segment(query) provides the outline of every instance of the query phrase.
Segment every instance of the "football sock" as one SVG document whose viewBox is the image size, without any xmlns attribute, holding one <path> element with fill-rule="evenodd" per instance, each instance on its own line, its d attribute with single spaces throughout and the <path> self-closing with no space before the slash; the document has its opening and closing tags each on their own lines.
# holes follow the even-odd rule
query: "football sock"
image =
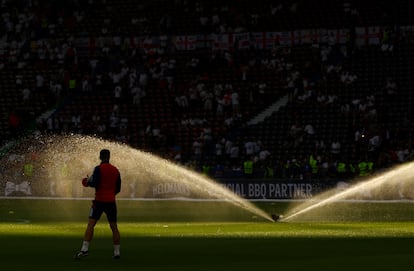
<svg viewBox="0 0 414 271">
<path fill-rule="evenodd" d="M 114 255 L 120 255 L 120 245 L 114 245 Z"/>
<path fill-rule="evenodd" d="M 88 251 L 89 245 L 89 241 L 83 241 L 81 251 Z"/>
</svg>

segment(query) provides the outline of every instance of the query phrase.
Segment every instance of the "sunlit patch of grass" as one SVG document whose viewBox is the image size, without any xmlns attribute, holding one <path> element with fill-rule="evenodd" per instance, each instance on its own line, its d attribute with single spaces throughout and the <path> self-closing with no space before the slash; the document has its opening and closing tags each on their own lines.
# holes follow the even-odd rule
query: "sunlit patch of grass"
<svg viewBox="0 0 414 271">
<path fill-rule="evenodd" d="M 18 235 L 25 236 L 23 235 L 42 236 L 79 236 L 79 232 L 86 226 L 79 223 L 46 223 L 34 224 L 29 222 L 27 223 L 0 223 L 0 236 L 5 235 Z"/>
<path fill-rule="evenodd" d="M 216 223 L 212 222 L 204 223 L 120 223 L 119 227 L 123 236 L 128 237 L 201 237 L 219 238 L 222 237 L 236 238 L 261 238 L 322 237 L 332 238 L 337 237 L 343 238 L 362 237 L 414 237 L 414 222 L 360 223 L 362 222 L 342 223 Z M 87 223 L 74 222 L 42 223 L 36 224 L 30 223 L 0 223 L 0 235 L 14 235 L 55 236 L 66 237 L 81 236 Z M 112 233 L 104 220 L 96 226 L 95 233 L 98 236 L 108 236 Z"/>
<path fill-rule="evenodd" d="M 124 231 L 130 234 L 135 234 L 137 233 L 145 235 L 199 237 L 245 237 L 249 238 L 266 237 L 360 237 L 385 237 L 408 236 L 414 236 L 414 223 L 352 223 L 173 223 L 151 224 L 123 224 Z"/>
</svg>

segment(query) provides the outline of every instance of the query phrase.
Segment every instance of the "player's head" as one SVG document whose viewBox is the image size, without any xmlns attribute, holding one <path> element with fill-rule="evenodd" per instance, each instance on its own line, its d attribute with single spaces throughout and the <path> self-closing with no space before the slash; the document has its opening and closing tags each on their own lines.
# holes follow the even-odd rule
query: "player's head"
<svg viewBox="0 0 414 271">
<path fill-rule="evenodd" d="M 102 162 L 109 162 L 110 158 L 110 151 L 107 149 L 103 149 L 100 151 L 100 155 L 99 157 Z"/>
</svg>

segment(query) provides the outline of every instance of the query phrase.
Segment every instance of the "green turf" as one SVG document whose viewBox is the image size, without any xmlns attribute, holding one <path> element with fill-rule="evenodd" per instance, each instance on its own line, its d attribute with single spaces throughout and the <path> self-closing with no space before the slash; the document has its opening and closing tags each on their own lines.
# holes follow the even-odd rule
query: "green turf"
<svg viewBox="0 0 414 271">
<path fill-rule="evenodd" d="M 118 261 L 111 259 L 112 251 L 109 229 L 104 219 L 97 226 L 89 257 L 81 260 L 73 260 L 72 256 L 80 246 L 89 205 L 88 201 L 20 200 L 10 200 L 0 199 L 0 218 L 1 270 L 183 270 L 366 270 L 400 270 L 411 269 L 414 264 L 414 223 L 411 219 L 412 203 L 377 204 L 357 205 L 357 208 L 371 214 L 370 221 L 324 221 L 272 223 L 224 203 L 164 201 L 159 202 L 145 201 L 119 201 L 119 225 L 122 236 L 122 258 Z M 260 203 L 260 207 L 269 211 L 284 212 L 287 203 Z M 396 217 L 395 210 L 401 210 L 400 219 L 389 219 L 391 214 Z M 349 210 L 355 209 L 348 206 Z"/>
</svg>

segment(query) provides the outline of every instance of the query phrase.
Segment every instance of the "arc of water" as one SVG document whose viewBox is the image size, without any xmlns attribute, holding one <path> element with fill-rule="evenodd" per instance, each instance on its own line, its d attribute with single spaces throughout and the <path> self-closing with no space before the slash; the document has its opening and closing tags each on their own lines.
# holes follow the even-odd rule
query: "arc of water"
<svg viewBox="0 0 414 271">
<path fill-rule="evenodd" d="M 121 169 L 121 175 L 125 173 L 123 180 L 128 180 L 127 176 L 134 181 L 138 180 L 141 184 L 146 185 L 157 181 L 184 184 L 192 190 L 195 195 L 201 195 L 202 197 L 211 196 L 219 200 L 224 200 L 237 207 L 245 210 L 269 221 L 273 221 L 269 214 L 260 209 L 246 199 L 243 198 L 211 179 L 203 175 L 153 154 L 136 149 L 126 145 L 90 136 L 76 135 L 50 135 L 39 138 L 32 144 L 39 144 L 36 148 L 38 150 L 41 162 L 50 176 L 44 176 L 45 179 L 62 179 L 62 164 L 68 167 L 64 181 L 70 181 L 79 180 L 82 178 L 80 174 L 86 174 L 91 171 L 98 161 L 98 156 L 100 149 L 105 148 L 110 149 L 112 153 L 111 161 Z M 59 192 L 69 196 L 73 195 L 69 189 L 65 189 L 64 185 L 59 186 L 66 190 Z"/>
<path fill-rule="evenodd" d="M 350 196 L 352 196 L 365 190 L 374 189 L 379 187 L 383 185 L 388 182 L 394 181 L 398 181 L 405 176 L 412 176 L 414 172 L 414 162 L 401 165 L 388 171 L 360 182 L 338 193 L 332 191 L 328 191 L 319 195 L 310 202 L 306 202 L 300 205 L 285 216 L 280 221 L 290 221 L 299 216 L 317 208 L 320 208 L 328 204 L 336 201 L 343 200 Z"/>
</svg>

